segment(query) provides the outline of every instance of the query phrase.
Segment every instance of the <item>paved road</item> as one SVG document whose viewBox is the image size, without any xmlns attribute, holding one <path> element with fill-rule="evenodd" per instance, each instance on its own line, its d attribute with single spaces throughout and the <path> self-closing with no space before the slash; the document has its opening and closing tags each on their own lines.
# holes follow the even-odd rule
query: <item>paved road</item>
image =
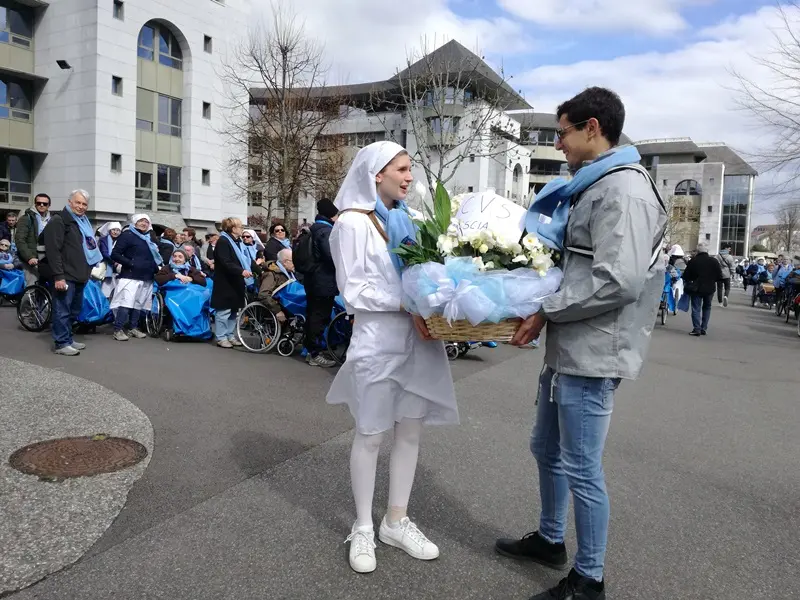
<svg viewBox="0 0 800 600">
<path fill-rule="evenodd" d="M 77 359 L 66 359 L 47 352 L 47 337 L 19 332 L 9 309 L 0 309 L 0 354 L 91 379 L 128 399 L 148 415 L 156 433 L 153 459 L 116 522 L 80 563 L 12 596 L 15 599 L 303 599 L 322 598 L 521 599 L 558 579 L 552 572 L 496 557 L 491 547 L 498 534 L 522 534 L 536 527 L 535 464 L 526 449 L 542 352 L 511 349 L 481 350 L 454 365 L 463 425 L 427 431 L 410 513 L 443 551 L 440 560 L 424 564 L 381 545 L 377 573 L 361 577 L 349 571 L 343 541 L 353 519 L 347 471 L 351 421 L 345 409 L 325 406 L 323 396 L 333 374 L 290 359 L 251 355 L 198 344 L 169 344 L 153 340 L 114 343 L 107 334 L 89 337 L 90 349 Z M 749 308 L 738 291 L 729 310 L 714 309 L 709 337 L 689 338 L 689 319 L 683 313 L 655 332 L 650 361 L 640 381 L 623 384 L 618 394 L 606 456 L 606 468 L 612 500 L 612 523 L 607 575 L 610 599 L 799 598 L 800 546 L 800 435 L 800 375 L 796 360 L 800 337 L 768 311 Z M 386 502 L 386 461 L 383 457 L 375 507 Z"/>
</svg>

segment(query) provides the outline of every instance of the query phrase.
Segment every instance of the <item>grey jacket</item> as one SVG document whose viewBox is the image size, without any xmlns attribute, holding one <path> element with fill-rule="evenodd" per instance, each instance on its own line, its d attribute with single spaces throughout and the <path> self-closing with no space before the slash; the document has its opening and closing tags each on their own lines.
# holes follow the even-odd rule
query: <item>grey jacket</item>
<svg viewBox="0 0 800 600">
<path fill-rule="evenodd" d="M 715 257 L 720 266 L 722 270 L 722 279 L 730 279 L 732 274 L 735 270 L 735 263 L 733 257 L 728 254 L 726 255 L 718 255 Z"/>
<path fill-rule="evenodd" d="M 567 225 L 565 246 L 593 248 L 593 258 L 565 249 L 562 265 L 564 276 L 559 292 L 544 300 L 542 310 L 548 320 L 545 364 L 558 373 L 580 376 L 634 379 L 638 377 L 647 353 L 664 284 L 665 265 L 659 260 L 651 267 L 654 247 L 660 246 L 667 217 L 645 172 L 626 169 L 603 177 L 584 192 L 575 203 Z"/>
</svg>

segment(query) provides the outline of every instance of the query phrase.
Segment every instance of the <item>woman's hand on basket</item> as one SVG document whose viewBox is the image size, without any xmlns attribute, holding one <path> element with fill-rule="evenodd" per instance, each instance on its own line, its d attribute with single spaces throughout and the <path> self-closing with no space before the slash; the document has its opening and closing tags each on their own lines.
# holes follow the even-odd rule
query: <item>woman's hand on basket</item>
<svg viewBox="0 0 800 600">
<path fill-rule="evenodd" d="M 426 323 L 424 319 L 419 315 L 411 314 L 413 321 L 415 327 L 420 337 L 425 341 L 429 341 L 434 339 L 431 335 L 429 331 Z"/>
<path fill-rule="evenodd" d="M 545 316 L 541 313 L 537 313 L 523 321 L 511 341 L 511 345 L 516 346 L 524 346 L 528 344 L 533 340 L 538 338 L 546 322 Z"/>
</svg>

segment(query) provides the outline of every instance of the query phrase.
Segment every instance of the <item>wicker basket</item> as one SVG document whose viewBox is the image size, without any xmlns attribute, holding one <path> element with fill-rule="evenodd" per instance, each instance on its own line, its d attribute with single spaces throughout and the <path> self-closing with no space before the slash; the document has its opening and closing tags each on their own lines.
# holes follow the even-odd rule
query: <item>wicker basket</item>
<svg viewBox="0 0 800 600">
<path fill-rule="evenodd" d="M 451 325 L 441 315 L 434 315 L 425 320 L 429 331 L 434 339 L 453 342 L 486 341 L 507 342 L 511 340 L 519 327 L 521 321 L 517 319 L 506 320 L 498 323 L 487 323 L 474 326 L 467 320 L 456 320 Z"/>
</svg>

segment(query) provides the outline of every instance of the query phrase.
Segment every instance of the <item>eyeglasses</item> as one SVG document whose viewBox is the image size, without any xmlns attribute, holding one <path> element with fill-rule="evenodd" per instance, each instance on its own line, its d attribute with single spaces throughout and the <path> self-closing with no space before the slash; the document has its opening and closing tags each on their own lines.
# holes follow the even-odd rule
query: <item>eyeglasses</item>
<svg viewBox="0 0 800 600">
<path fill-rule="evenodd" d="M 275 229 L 274 232 L 277 233 L 285 232 L 285 230 L 283 229 Z"/>
<path fill-rule="evenodd" d="M 243 235 L 242 237 L 245 239 L 252 239 L 252 236 L 250 235 Z"/>
<path fill-rule="evenodd" d="M 46 207 L 50 205 L 50 203 L 48 202 L 35 202 L 35 205 L 38 206 L 42 206 Z"/>
<path fill-rule="evenodd" d="M 585 124 L 592 119 L 589 119 L 573 124 L 563 128 L 556 129 L 555 134 L 556 141 L 563 138 L 565 134 L 577 127 Z"/>
</svg>

